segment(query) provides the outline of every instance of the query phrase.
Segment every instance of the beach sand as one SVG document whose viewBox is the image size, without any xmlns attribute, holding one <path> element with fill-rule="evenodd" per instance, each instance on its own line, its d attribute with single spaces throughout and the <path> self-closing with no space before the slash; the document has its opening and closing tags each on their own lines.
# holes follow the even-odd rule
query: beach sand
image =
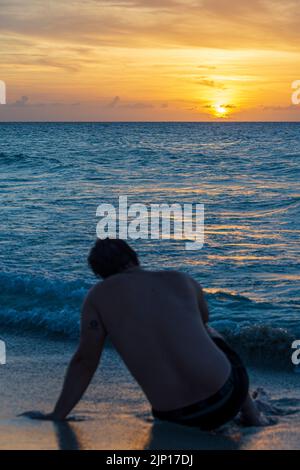
<svg viewBox="0 0 300 470">
<path fill-rule="evenodd" d="M 1 339 L 5 340 L 7 345 L 7 364 L 0 367 L 0 449 L 104 449 L 108 450 L 137 449 L 300 449 L 300 378 L 300 374 L 250 369 L 252 387 L 261 386 L 271 395 L 276 405 L 281 407 L 279 422 L 275 425 L 263 428 L 242 428 L 236 424 L 232 424 L 214 433 L 205 433 L 198 430 L 167 423 L 154 423 L 150 413 L 150 408 L 142 393 L 111 346 L 106 348 L 100 366 L 92 383 L 83 399 L 72 414 L 73 420 L 60 424 L 50 422 L 32 421 L 17 414 L 30 410 L 50 411 L 58 396 L 67 364 L 76 346 L 75 342 L 47 339 L 36 336 L 6 334 L 2 332 Z"/>
</svg>

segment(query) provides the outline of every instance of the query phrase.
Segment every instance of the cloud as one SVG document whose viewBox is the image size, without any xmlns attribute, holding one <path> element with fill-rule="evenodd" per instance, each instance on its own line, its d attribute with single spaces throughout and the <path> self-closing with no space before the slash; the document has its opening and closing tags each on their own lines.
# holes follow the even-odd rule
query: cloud
<svg viewBox="0 0 300 470">
<path fill-rule="evenodd" d="M 197 81 L 196 79 L 196 83 L 202 86 L 205 86 L 213 88 L 222 89 L 226 89 L 225 85 L 223 83 L 217 82 L 213 80 L 206 77 L 200 77 Z"/>
<path fill-rule="evenodd" d="M 300 114 L 300 106 L 298 105 L 292 105 L 294 104 L 287 106 L 263 106 L 260 108 L 264 111 L 272 111 L 279 112 L 294 111 L 298 111 Z"/>
<path fill-rule="evenodd" d="M 27 68 L 58 69 L 74 73 L 78 71 L 78 67 L 74 64 L 62 61 L 60 62 L 47 56 L 40 53 L 30 55 L 30 56 L 23 55 L 16 53 L 17 54 L 12 53 L 12 54 L 2 57 L 2 66 L 11 67 L 16 67 L 18 68 L 23 67 Z"/>
<path fill-rule="evenodd" d="M 27 105 L 29 100 L 29 97 L 27 96 L 22 96 L 21 98 L 17 100 L 13 103 L 12 102 L 11 106 L 15 106 L 18 107 L 18 106 L 22 107 Z"/>
<path fill-rule="evenodd" d="M 151 103 L 137 102 L 126 101 L 128 102 L 121 102 L 121 98 L 119 96 L 115 96 L 112 101 L 109 102 L 106 106 L 107 108 L 130 109 L 143 109 L 152 108 L 155 106 Z"/>
<path fill-rule="evenodd" d="M 114 108 L 118 106 L 116 105 L 118 105 L 120 101 L 120 97 L 119 96 L 115 96 L 112 101 L 107 104 L 107 108 Z"/>
<path fill-rule="evenodd" d="M 43 107 L 50 103 L 40 103 L 42 102 L 31 103 L 29 97 L 27 96 L 22 96 L 14 102 L 6 104 L 9 107 L 15 108 L 13 107 L 22 108 L 42 107 Z"/>
<path fill-rule="evenodd" d="M 216 68 L 216 66 L 208 65 L 198 65 L 197 68 L 203 70 L 215 70 Z"/>
<path fill-rule="evenodd" d="M 122 47 L 173 47 L 177 46 L 227 48 L 263 47 L 269 49 L 280 46 L 283 50 L 294 50 L 299 47 L 300 35 L 300 12 L 298 0 L 287 0 L 283 2 L 276 0 L 197 0 L 131 0 L 103 1 L 87 0 L 83 2 L 76 0 L 53 0 L 50 4 L 36 0 L 27 0 L 25 10 L 23 0 L 13 0 L 9 2 L 0 0 L 1 10 L 0 26 L 3 36 L 8 34 L 18 37 L 47 40 L 56 43 L 63 40 L 66 44 L 80 45 Z M 124 15 L 125 9 L 131 11 Z"/>
<path fill-rule="evenodd" d="M 236 105 L 232 104 L 220 104 L 219 106 L 226 109 L 236 109 L 237 107 Z M 215 106 L 210 104 L 205 104 L 207 105 L 203 105 L 203 108 L 208 109 L 215 109 Z"/>
<path fill-rule="evenodd" d="M 154 106 L 154 105 L 150 103 L 138 102 L 129 102 L 120 106 L 121 108 L 128 109 L 146 109 L 153 108 Z"/>
<path fill-rule="evenodd" d="M 13 102 L 9 103 L 4 107 L 19 108 L 27 108 L 25 109 L 32 108 L 53 107 L 76 107 L 81 105 L 81 103 L 77 102 L 63 102 L 58 101 L 52 102 L 53 101 L 41 102 L 31 102 L 29 97 L 27 96 L 23 96 Z"/>
</svg>

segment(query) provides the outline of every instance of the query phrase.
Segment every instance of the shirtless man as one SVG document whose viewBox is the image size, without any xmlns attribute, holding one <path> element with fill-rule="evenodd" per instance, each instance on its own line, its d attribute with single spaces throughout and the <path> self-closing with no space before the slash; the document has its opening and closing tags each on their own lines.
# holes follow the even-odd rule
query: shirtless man
<svg viewBox="0 0 300 470">
<path fill-rule="evenodd" d="M 214 332 L 208 328 L 209 314 L 201 286 L 188 275 L 175 271 L 152 271 L 143 269 L 134 250 L 123 240 L 96 240 L 89 256 L 89 265 L 95 274 L 105 280 L 92 286 L 84 302 L 82 311 L 80 344 L 70 363 L 60 397 L 52 413 L 29 412 L 24 414 L 34 419 L 64 420 L 84 394 L 97 368 L 107 335 L 144 392 L 152 407 L 152 412 L 155 418 L 198 427 L 202 429 L 214 429 L 227 422 L 241 412 L 245 423 L 249 425 L 261 425 L 261 418 L 248 393 L 248 378 L 247 373 L 237 354 Z"/>
</svg>

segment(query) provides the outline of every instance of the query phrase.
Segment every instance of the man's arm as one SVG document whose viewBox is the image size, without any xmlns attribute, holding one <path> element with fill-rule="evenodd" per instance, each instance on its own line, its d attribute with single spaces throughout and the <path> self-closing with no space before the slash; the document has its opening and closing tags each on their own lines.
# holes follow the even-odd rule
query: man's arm
<svg viewBox="0 0 300 470">
<path fill-rule="evenodd" d="M 34 419 L 63 420 L 77 404 L 86 390 L 98 366 L 105 340 L 106 334 L 104 327 L 91 299 L 91 294 L 89 293 L 84 302 L 82 310 L 81 325 L 81 335 L 79 347 L 70 362 L 64 382 L 62 391 L 53 412 L 45 415 L 38 412 L 30 412 L 23 414 Z"/>
</svg>

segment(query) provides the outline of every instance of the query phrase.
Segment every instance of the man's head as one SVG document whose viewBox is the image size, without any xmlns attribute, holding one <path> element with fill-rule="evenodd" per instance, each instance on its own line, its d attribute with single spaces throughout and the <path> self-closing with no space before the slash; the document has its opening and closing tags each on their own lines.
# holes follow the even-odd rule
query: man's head
<svg viewBox="0 0 300 470">
<path fill-rule="evenodd" d="M 139 261 L 136 253 L 124 240 L 118 239 L 111 239 L 107 238 L 103 240 L 99 239 L 98 238 L 91 250 L 88 257 L 88 262 L 90 267 L 96 276 L 99 276 L 105 278 L 121 272 L 133 266 L 139 266 Z"/>
</svg>

